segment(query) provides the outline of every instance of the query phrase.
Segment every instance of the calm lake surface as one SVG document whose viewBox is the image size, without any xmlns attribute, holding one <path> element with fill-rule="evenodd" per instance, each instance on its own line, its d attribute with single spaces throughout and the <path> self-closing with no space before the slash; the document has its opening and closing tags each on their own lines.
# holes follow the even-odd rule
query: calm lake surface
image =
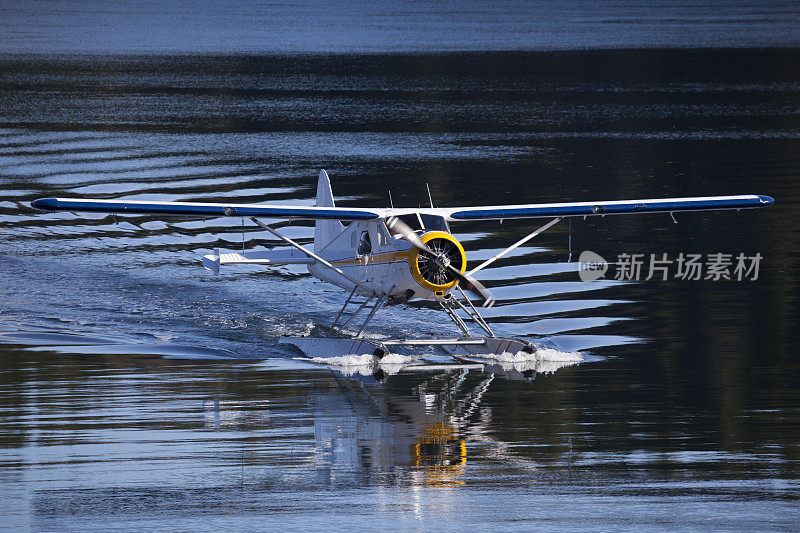
<svg viewBox="0 0 800 533">
<path fill-rule="evenodd" d="M 800 49 L 712 49 L 708 48 L 434 53 L 262 53 L 247 55 L 7 55 L 0 58 L 0 487 L 4 527 L 41 530 L 132 529 L 208 530 L 280 527 L 286 530 L 352 529 L 641 530 L 796 530 L 800 466 L 800 363 L 797 358 L 800 236 Z M 234 266 L 215 277 L 198 265 L 205 252 L 276 246 L 278 242 L 237 219 L 173 220 L 35 213 L 29 201 L 42 196 L 312 204 L 319 168 L 328 169 L 339 206 L 387 206 L 390 188 L 396 206 L 425 205 L 428 183 L 437 206 L 768 193 L 777 203 L 764 210 L 689 214 L 616 217 L 572 221 L 560 224 L 479 275 L 499 301 L 486 315 L 497 334 L 520 336 L 585 356 L 581 364 L 535 370 L 496 365 L 484 372 L 399 373 L 377 381 L 369 372 L 307 364 L 279 336 L 313 334 L 330 322 L 347 295 L 292 266 L 267 271 Z M 590 250 L 612 260 L 622 253 L 762 254 L 758 280 L 580 281 L 569 255 Z M 374 335 L 406 336 L 456 333 L 440 311 L 416 304 L 379 313 L 371 329 Z M 522 236 L 540 222 L 454 224 L 473 266 Z M 314 232 L 308 223 L 284 225 L 286 235 L 308 244 Z"/>
</svg>

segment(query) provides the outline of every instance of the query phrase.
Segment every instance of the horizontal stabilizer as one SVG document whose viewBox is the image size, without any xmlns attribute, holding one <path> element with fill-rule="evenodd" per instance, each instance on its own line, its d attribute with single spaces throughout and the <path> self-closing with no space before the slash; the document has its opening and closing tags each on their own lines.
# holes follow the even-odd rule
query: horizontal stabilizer
<svg viewBox="0 0 800 533">
<path fill-rule="evenodd" d="M 218 273 L 220 265 L 231 264 L 245 264 L 275 266 L 294 264 L 309 264 L 314 263 L 314 259 L 307 256 L 298 250 L 294 249 L 283 249 L 279 250 L 271 250 L 225 253 L 220 253 L 218 249 L 215 254 L 207 255 L 203 256 L 203 266 L 207 269 Z"/>
</svg>

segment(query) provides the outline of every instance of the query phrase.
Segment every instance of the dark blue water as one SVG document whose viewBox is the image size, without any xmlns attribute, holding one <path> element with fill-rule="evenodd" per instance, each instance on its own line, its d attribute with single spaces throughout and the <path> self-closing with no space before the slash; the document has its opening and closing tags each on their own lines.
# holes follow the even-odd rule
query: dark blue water
<svg viewBox="0 0 800 533">
<path fill-rule="evenodd" d="M 144 6 L 138 12 L 123 4 L 4 4 L 4 51 L 0 67 L 0 486 L 8 528 L 48 530 L 208 529 L 257 527 L 454 530 L 475 527 L 508 530 L 795 530 L 800 456 L 800 365 L 797 361 L 800 135 L 800 50 L 796 46 L 797 6 L 776 2 L 755 7 L 743 3 L 659 4 L 501 4 L 484 14 L 480 5 L 344 6 L 251 6 L 247 12 L 204 5 Z M 754 193 L 774 196 L 776 204 L 765 210 L 678 215 L 677 225 L 666 215 L 576 220 L 560 224 L 479 274 L 499 300 L 486 317 L 499 334 L 520 336 L 584 356 L 584 363 L 562 367 L 495 365 L 482 372 L 397 373 L 377 382 L 369 371 L 304 364 L 278 337 L 314 333 L 329 323 L 346 296 L 296 268 L 231 267 L 216 277 L 200 268 L 199 257 L 213 250 L 277 246 L 273 239 L 236 219 L 168 220 L 35 213 L 28 202 L 42 196 L 312 204 L 317 173 L 328 169 L 339 205 L 386 206 L 390 188 L 397 207 L 427 204 L 426 183 L 441 206 Z M 757 281 L 579 281 L 573 261 L 585 249 L 613 260 L 619 253 L 760 253 L 763 257 Z M 453 225 L 474 266 L 531 230 L 534 222 Z M 389 309 L 377 315 L 371 335 L 426 335 L 455 332 L 431 306 Z M 313 237 L 311 225 L 293 222 L 283 232 L 305 244 Z M 89 55 L 49 54 L 78 49 Z"/>
<path fill-rule="evenodd" d="M 675 47 L 783 47 L 800 45 L 800 8 L 794 0 L 747 1 L 743 0 L 656 0 L 644 3 L 633 0 L 576 0 L 566 3 L 555 0 L 505 0 L 488 3 L 474 0 L 397 2 L 382 0 L 372 2 L 303 0 L 283 2 L 238 2 L 188 1 L 163 2 L 126 0 L 110 3 L 97 0 L 53 3 L 44 1 L 8 0 L 0 8 L 0 50 L 15 53 L 278 53 L 357 53 L 587 49 Z"/>
</svg>

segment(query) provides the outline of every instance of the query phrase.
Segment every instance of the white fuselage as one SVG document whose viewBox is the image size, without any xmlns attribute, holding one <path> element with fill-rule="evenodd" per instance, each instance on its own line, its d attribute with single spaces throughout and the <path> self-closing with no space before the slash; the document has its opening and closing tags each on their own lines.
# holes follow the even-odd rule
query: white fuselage
<svg viewBox="0 0 800 533">
<path fill-rule="evenodd" d="M 352 222 L 346 227 L 323 248 L 315 252 L 361 285 L 356 291 L 362 295 L 379 294 L 386 294 L 390 300 L 403 301 L 413 298 L 434 299 L 448 293 L 453 287 L 432 287 L 421 279 L 416 263 L 418 252 L 407 240 L 391 235 L 382 219 Z M 354 289 L 355 283 L 339 273 L 319 263 L 308 264 L 308 270 L 313 276 L 349 291 Z M 431 231 L 421 230 L 420 234 L 424 237 Z"/>
</svg>

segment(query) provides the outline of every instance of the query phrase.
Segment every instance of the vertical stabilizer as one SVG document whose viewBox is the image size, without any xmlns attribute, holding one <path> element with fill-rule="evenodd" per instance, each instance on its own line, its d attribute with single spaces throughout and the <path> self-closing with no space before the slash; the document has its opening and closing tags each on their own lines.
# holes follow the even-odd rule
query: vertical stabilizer
<svg viewBox="0 0 800 533">
<path fill-rule="evenodd" d="M 317 252 L 321 250 L 326 246 L 337 236 L 341 233 L 343 226 L 340 221 L 330 220 L 317 220 L 315 225 L 314 246 L 314 251 Z M 316 202 L 316 207 L 333 207 L 335 206 L 329 177 L 324 169 L 320 171 L 317 189 Z"/>
</svg>

